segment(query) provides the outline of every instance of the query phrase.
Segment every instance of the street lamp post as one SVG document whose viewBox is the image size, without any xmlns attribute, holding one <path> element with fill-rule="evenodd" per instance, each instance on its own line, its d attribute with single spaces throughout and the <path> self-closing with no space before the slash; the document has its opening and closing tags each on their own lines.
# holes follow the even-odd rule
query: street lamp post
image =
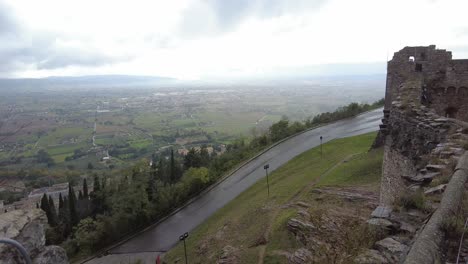
<svg viewBox="0 0 468 264">
<path fill-rule="evenodd" d="M 188 264 L 187 256 L 186 243 L 185 241 L 188 237 L 188 232 L 187 232 L 185 233 L 178 238 L 180 239 L 178 240 L 183 241 L 184 245 L 185 263 Z"/>
<path fill-rule="evenodd" d="M 265 164 L 267 165 L 264 165 L 264 168 L 266 173 L 267 183 L 268 196 L 269 198 L 269 181 L 268 172 L 269 164 Z"/>
<path fill-rule="evenodd" d="M 321 153 L 320 151 L 321 155 L 321 159 L 323 157 L 322 146 L 322 142 L 323 138 L 324 137 L 320 136 L 320 147 Z"/>
</svg>

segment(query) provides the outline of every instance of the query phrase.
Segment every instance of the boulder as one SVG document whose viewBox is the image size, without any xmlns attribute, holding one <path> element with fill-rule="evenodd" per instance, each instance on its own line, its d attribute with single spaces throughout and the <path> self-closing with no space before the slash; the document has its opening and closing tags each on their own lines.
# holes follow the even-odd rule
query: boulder
<svg viewBox="0 0 468 264">
<path fill-rule="evenodd" d="M 373 226 L 378 227 L 389 229 L 393 227 L 393 223 L 390 221 L 386 219 L 380 218 L 374 218 L 367 220 L 367 222 L 368 224 Z"/>
<path fill-rule="evenodd" d="M 310 231 L 315 229 L 315 226 L 310 222 L 302 220 L 300 220 L 296 218 L 292 218 L 288 220 L 287 225 L 288 230 L 289 230 L 295 234 L 302 232 Z"/>
<path fill-rule="evenodd" d="M 311 235 L 312 231 L 316 229 L 316 227 L 310 222 L 304 220 L 300 220 L 296 218 L 292 218 L 288 220 L 287 225 L 287 229 L 294 234 L 299 241 L 305 245 L 308 244 L 308 239 Z"/>
<path fill-rule="evenodd" d="M 447 185 L 446 184 L 442 184 L 440 185 L 439 185 L 435 187 L 427 189 L 427 190 L 423 193 L 427 195 L 440 194 L 444 192 Z"/>
<path fill-rule="evenodd" d="M 400 230 L 407 233 L 411 233 L 411 234 L 416 232 L 416 228 L 412 225 L 408 223 L 404 222 L 401 222 Z"/>
<path fill-rule="evenodd" d="M 392 255 L 397 255 L 402 253 L 406 251 L 408 248 L 407 246 L 390 237 L 388 237 L 375 243 L 376 248 L 380 251 L 383 252 L 389 253 Z"/>
<path fill-rule="evenodd" d="M 391 212 L 392 212 L 392 208 L 388 206 L 379 205 L 372 213 L 371 216 L 375 218 L 387 218 L 389 217 Z"/>
<path fill-rule="evenodd" d="M 389 263 L 387 259 L 383 256 L 381 255 L 379 251 L 371 249 L 368 250 L 358 256 L 354 261 L 355 263 L 366 264 L 385 264 Z"/>
<path fill-rule="evenodd" d="M 429 171 L 437 172 L 442 170 L 446 168 L 446 166 L 445 165 L 435 164 L 430 164 L 426 166 L 426 169 Z"/>
<path fill-rule="evenodd" d="M 411 182 L 417 183 L 430 182 L 431 182 L 433 178 L 438 176 L 441 174 L 438 172 L 429 172 L 427 173 L 419 173 L 416 175 L 411 176 L 405 175 L 402 176 L 402 177 Z M 441 164 L 440 166 L 442 166 Z"/>
<path fill-rule="evenodd" d="M 302 264 L 311 263 L 313 262 L 313 258 L 312 254 L 308 249 L 304 248 L 301 248 L 297 250 L 289 257 L 289 263 L 294 264 Z"/>
<path fill-rule="evenodd" d="M 299 200 L 296 204 L 297 206 L 305 208 L 309 208 L 310 206 L 310 204 L 300 201 Z"/>
</svg>

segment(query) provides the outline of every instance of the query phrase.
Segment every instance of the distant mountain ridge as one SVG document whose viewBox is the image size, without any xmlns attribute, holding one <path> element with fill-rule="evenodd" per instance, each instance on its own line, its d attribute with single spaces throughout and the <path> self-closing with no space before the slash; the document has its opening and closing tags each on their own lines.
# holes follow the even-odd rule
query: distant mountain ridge
<svg viewBox="0 0 468 264">
<path fill-rule="evenodd" d="M 0 90 L 5 89 L 21 89 L 61 88 L 65 89 L 70 88 L 110 88 L 144 86 L 158 86 L 178 83 L 178 80 L 170 77 L 150 76 L 115 75 L 87 75 L 85 76 L 54 76 L 42 78 L 4 78 L 0 79 Z"/>
</svg>

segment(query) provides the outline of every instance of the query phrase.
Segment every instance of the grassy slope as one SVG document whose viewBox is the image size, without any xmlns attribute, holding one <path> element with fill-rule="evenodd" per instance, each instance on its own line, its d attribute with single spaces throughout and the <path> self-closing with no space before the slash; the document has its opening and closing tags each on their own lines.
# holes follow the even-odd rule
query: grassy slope
<svg viewBox="0 0 468 264">
<path fill-rule="evenodd" d="M 224 246 L 231 245 L 239 248 L 240 263 L 258 263 L 259 250 L 265 250 L 265 263 L 282 263 L 286 260 L 270 256 L 269 252 L 279 249 L 297 248 L 297 241 L 285 230 L 285 223 L 296 211 L 281 206 L 295 200 L 306 199 L 310 190 L 315 182 L 319 185 L 350 185 L 357 184 L 366 186 L 375 190 L 379 179 L 382 159 L 382 150 L 367 152 L 375 137 L 375 132 L 363 135 L 331 141 L 323 146 L 323 159 L 320 158 L 320 148 L 314 148 L 298 156 L 280 168 L 270 175 L 270 199 L 267 199 L 266 184 L 262 179 L 217 212 L 191 233 L 188 240 L 187 249 L 191 263 L 214 263 L 219 256 Z M 172 263 L 183 255 L 183 247 L 179 244 L 165 256 L 165 261 Z M 267 230 L 270 234 L 270 239 L 265 249 L 253 246 Z M 318 179 L 323 175 L 323 179 Z"/>
</svg>

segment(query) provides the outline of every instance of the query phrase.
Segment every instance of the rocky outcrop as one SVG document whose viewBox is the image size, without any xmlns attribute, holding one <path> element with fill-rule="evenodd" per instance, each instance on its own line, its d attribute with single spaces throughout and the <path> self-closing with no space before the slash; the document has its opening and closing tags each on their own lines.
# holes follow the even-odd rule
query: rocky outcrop
<svg viewBox="0 0 468 264">
<path fill-rule="evenodd" d="M 68 261 L 66 253 L 64 249 L 58 246 L 46 246 L 43 251 L 36 256 L 33 261 L 33 264 L 48 264 L 52 263 L 63 264 L 68 263 Z"/>
<path fill-rule="evenodd" d="M 216 263 L 219 264 L 232 264 L 239 263 L 237 252 L 238 252 L 238 249 L 232 246 L 228 245 L 222 249 L 222 250 L 221 254 L 218 259 Z"/>
<path fill-rule="evenodd" d="M 47 263 L 62 264 L 68 263 L 68 259 L 64 249 L 56 246 L 45 246 L 45 229 L 47 226 L 47 220 L 44 212 L 39 209 L 33 209 L 31 210 L 17 210 L 6 213 L 0 215 L 0 237 L 14 239 L 23 245 L 34 263 L 39 264 Z M 3 244 L 0 244 L 0 263 L 10 264 L 25 263 L 17 250 L 11 246 Z"/>
<path fill-rule="evenodd" d="M 297 250 L 289 257 L 289 263 L 294 264 L 303 264 L 312 263 L 313 261 L 313 257 L 312 252 L 305 248 L 301 248 Z"/>
</svg>

